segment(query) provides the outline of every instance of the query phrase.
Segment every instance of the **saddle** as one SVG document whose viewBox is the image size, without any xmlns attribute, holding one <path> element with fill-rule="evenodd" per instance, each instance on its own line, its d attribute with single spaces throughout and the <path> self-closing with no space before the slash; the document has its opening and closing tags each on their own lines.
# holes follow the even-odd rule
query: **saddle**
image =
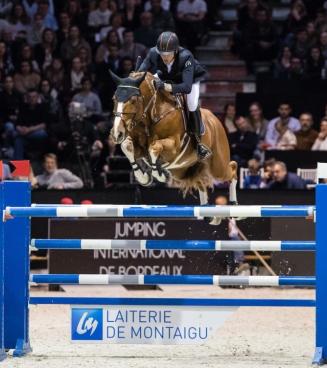
<svg viewBox="0 0 327 368">
<path fill-rule="evenodd" d="M 184 94 L 176 94 L 175 97 L 175 99 L 177 107 L 178 108 L 181 110 L 183 118 L 183 122 L 185 131 L 188 132 L 190 131 L 187 124 L 188 123 L 189 115 L 189 111 L 187 103 L 186 95 Z M 204 135 L 205 131 L 205 126 L 202 120 L 201 121 L 201 127 L 200 132 L 201 130 L 201 135 Z"/>
</svg>

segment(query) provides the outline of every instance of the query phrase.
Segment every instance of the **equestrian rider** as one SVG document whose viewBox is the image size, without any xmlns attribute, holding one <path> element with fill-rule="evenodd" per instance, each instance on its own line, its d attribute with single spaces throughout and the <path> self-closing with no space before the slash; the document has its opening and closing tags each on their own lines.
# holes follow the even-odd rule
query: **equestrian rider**
<svg viewBox="0 0 327 368">
<path fill-rule="evenodd" d="M 189 134 L 195 137 L 198 159 L 203 160 L 207 158 L 211 155 L 211 150 L 201 142 L 201 114 L 198 104 L 200 89 L 200 81 L 206 73 L 205 69 L 199 64 L 190 51 L 179 46 L 179 41 L 177 35 L 172 32 L 162 32 L 158 39 L 156 47 L 151 48 L 138 70 L 144 72 L 149 71 L 153 74 L 157 74 L 160 79 L 154 79 L 154 85 L 157 90 L 164 90 L 173 94 L 186 94 L 189 113 L 188 125 L 187 129 Z"/>
</svg>

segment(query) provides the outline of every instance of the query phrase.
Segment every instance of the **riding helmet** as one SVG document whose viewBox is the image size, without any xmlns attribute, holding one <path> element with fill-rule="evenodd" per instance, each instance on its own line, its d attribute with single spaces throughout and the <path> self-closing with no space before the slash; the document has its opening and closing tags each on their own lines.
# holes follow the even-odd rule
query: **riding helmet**
<svg viewBox="0 0 327 368">
<path fill-rule="evenodd" d="M 156 47 L 158 53 L 166 53 L 177 52 L 179 47 L 179 40 L 176 34 L 172 32 L 166 31 L 167 32 L 162 32 L 158 38 Z"/>
</svg>

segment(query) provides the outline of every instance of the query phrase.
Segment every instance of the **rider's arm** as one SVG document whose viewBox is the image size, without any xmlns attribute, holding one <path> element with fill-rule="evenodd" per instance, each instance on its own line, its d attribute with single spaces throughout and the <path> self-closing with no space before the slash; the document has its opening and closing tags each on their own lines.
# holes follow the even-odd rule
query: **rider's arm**
<svg viewBox="0 0 327 368">
<path fill-rule="evenodd" d="M 189 94 L 191 91 L 194 78 L 194 59 L 190 57 L 186 61 L 184 65 L 184 68 L 182 72 L 182 83 L 176 84 L 172 84 L 172 93 L 175 94 L 180 93 L 185 94 Z"/>
<path fill-rule="evenodd" d="M 139 72 L 146 72 L 151 70 L 152 66 L 151 57 L 150 52 L 149 52 L 146 57 L 143 61 L 141 65 L 138 69 Z"/>
</svg>

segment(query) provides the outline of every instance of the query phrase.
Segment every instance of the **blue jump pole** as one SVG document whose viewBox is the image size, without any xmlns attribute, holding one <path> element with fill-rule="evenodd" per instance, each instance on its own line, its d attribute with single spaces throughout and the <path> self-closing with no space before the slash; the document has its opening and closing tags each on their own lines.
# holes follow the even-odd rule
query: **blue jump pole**
<svg viewBox="0 0 327 368">
<path fill-rule="evenodd" d="M 1 276 L 3 303 L 2 318 L 0 318 L 0 326 L 2 333 L 0 346 L 4 346 L 5 349 L 14 349 L 13 356 L 22 356 L 31 351 L 29 340 L 29 320 L 28 309 L 29 289 L 28 285 L 29 273 L 29 252 L 30 230 L 30 218 L 15 218 L 7 222 L 0 221 L 1 242 L 0 246 L 1 260 L 3 273 Z M 5 181 L 0 183 L 1 201 L 1 209 L 4 210 L 6 206 L 30 206 L 30 183 L 25 181 Z"/>
<path fill-rule="evenodd" d="M 327 184 L 318 184 L 316 187 L 316 263 L 316 341 L 316 349 L 313 363 L 321 365 L 327 363 L 327 282 L 326 271 L 327 249 L 327 233 L 326 229 L 327 219 Z"/>
</svg>

